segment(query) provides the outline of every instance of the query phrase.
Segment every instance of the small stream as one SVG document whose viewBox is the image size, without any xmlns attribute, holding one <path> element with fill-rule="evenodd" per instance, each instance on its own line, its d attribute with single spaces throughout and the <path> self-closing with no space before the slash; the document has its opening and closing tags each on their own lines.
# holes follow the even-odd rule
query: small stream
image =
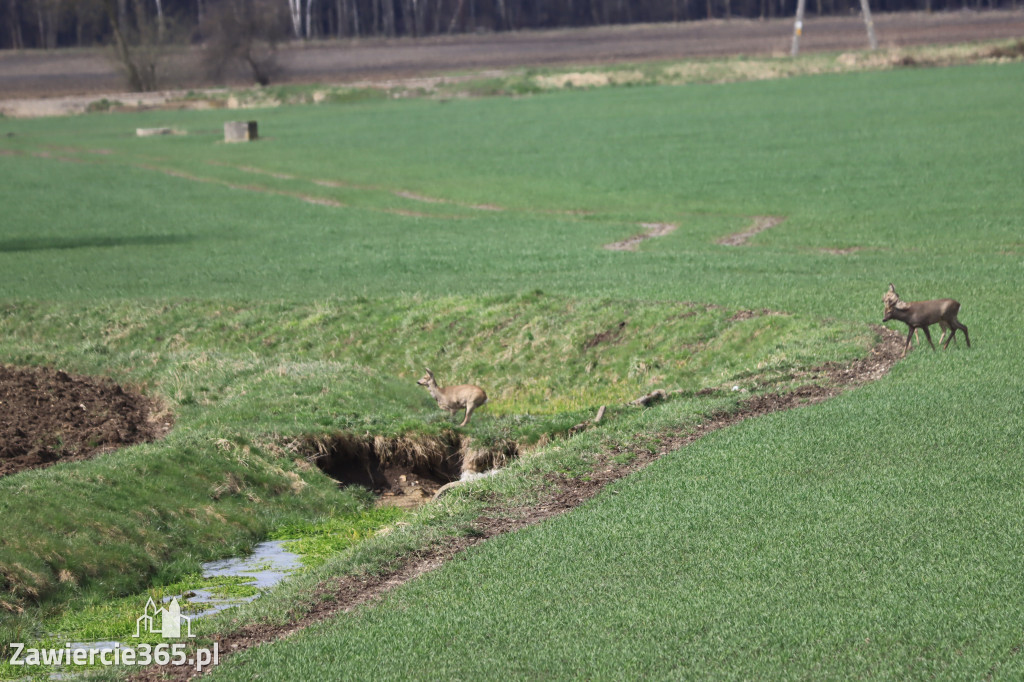
<svg viewBox="0 0 1024 682">
<path fill-rule="evenodd" d="M 226 576 L 242 576 L 251 578 L 243 583 L 256 587 L 261 593 L 249 596 L 225 597 L 215 596 L 210 590 L 198 589 L 189 592 L 188 598 L 181 594 L 164 597 L 165 604 L 177 599 L 190 619 L 206 617 L 256 599 L 264 592 L 282 581 L 301 565 L 300 556 L 283 548 L 286 540 L 271 540 L 257 544 L 250 555 L 208 562 L 202 565 L 203 578 Z M 112 650 L 118 645 L 122 650 L 132 648 L 130 643 L 107 641 L 91 642 L 74 642 L 70 645 L 72 650 Z M 196 613 L 188 613 L 188 604 L 203 604 L 207 607 Z M 58 672 L 53 674 L 52 679 L 63 679 L 64 675 Z"/>
<path fill-rule="evenodd" d="M 243 576 L 252 578 L 244 583 L 255 587 L 263 592 L 284 580 L 290 573 L 301 566 L 300 557 L 284 548 L 285 540 L 273 540 L 258 543 L 249 556 L 224 559 L 202 564 L 202 574 L 204 578 L 227 576 Z M 232 597 L 224 598 L 216 597 L 208 590 L 196 588 L 187 599 L 180 595 L 163 598 L 165 603 L 176 597 L 185 604 L 206 604 L 211 606 L 196 614 L 189 614 L 194 618 L 208 616 L 240 604 L 255 600 L 260 594 L 243 597 Z"/>
</svg>

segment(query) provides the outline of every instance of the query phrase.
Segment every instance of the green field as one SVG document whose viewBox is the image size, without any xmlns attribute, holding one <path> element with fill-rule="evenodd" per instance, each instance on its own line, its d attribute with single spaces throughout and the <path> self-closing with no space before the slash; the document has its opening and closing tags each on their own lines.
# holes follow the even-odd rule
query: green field
<svg viewBox="0 0 1024 682">
<path fill-rule="evenodd" d="M 65 612 L 175 583 L 208 559 L 230 555 L 281 529 L 362 513 L 366 496 L 343 490 L 306 463 L 301 445 L 341 434 L 407 439 L 445 437 L 453 426 L 414 382 L 427 364 L 443 379 L 481 383 L 492 399 L 460 433 L 485 446 L 512 440 L 530 448 L 505 474 L 471 486 L 394 528 L 329 557 L 292 584 L 206 627 L 205 635 L 256 620 L 284 622 L 321 579 L 391 565 L 403 554 L 463 533 L 490 504 L 530 504 L 552 471 L 585 477 L 599 453 L 652 441 L 736 404 L 732 384 L 750 393 L 791 388 L 804 368 L 866 354 L 889 281 L 908 300 L 954 296 L 973 340 L 936 353 L 919 345 L 885 378 L 818 405 L 747 421 L 709 436 L 612 485 L 591 502 L 545 523 L 489 540 L 372 604 L 222 662 L 218 678 L 330 679 L 659 678 L 1016 678 L 1024 674 L 1024 511 L 1019 312 L 1024 274 L 1023 63 L 1009 63 L 712 85 L 619 87 L 512 98 L 376 100 L 232 112 L 179 110 L 0 123 L 0 361 L 107 375 L 164 399 L 178 425 L 164 441 L 0 479 L 0 643 L 44 636 Z M 601 247 L 643 231 L 649 223 L 672 223 L 678 229 L 626 253 Z M 258 143 L 222 144 L 223 120 L 258 119 Z M 747 229 L 758 215 L 783 219 L 742 247 L 719 246 L 717 239 Z M 680 391 L 669 403 L 643 411 L 624 403 L 658 387 Z M 567 439 L 567 430 L 609 404 L 609 425 Z M 138 139 L 136 127 L 172 126 L 183 134 Z"/>
</svg>

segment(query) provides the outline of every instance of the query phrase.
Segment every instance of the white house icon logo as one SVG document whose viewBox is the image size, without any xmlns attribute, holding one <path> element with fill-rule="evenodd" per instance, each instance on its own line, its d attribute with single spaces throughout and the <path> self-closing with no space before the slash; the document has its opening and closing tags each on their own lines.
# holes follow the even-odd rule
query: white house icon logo
<svg viewBox="0 0 1024 682">
<path fill-rule="evenodd" d="M 132 637 L 137 638 L 144 632 L 155 634 L 159 633 L 164 638 L 178 638 L 182 636 L 181 631 L 182 620 L 186 625 L 187 637 L 196 637 L 191 631 L 191 618 L 181 614 L 181 609 L 176 597 L 165 607 L 157 607 L 152 598 L 148 599 L 143 615 L 137 619 L 136 633 Z M 159 619 L 160 625 L 156 626 Z"/>
</svg>

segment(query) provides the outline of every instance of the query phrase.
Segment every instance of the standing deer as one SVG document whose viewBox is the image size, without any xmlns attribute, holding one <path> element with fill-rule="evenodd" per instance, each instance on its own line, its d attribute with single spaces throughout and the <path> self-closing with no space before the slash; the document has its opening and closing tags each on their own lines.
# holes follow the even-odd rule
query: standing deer
<svg viewBox="0 0 1024 682">
<path fill-rule="evenodd" d="M 474 385 L 461 385 L 445 387 L 439 387 L 431 370 L 426 367 L 426 374 L 416 384 L 426 387 L 441 409 L 448 410 L 453 418 L 460 409 L 465 409 L 465 416 L 460 426 L 466 426 L 474 410 L 487 402 L 487 395 L 483 389 Z"/>
<path fill-rule="evenodd" d="M 902 355 L 905 355 L 916 329 L 922 329 L 934 351 L 935 347 L 930 336 L 929 325 L 939 323 L 943 330 L 940 344 L 948 328 L 950 332 L 943 349 L 947 349 L 957 330 L 962 330 L 968 347 L 970 347 L 968 328 L 957 320 L 960 303 L 952 299 L 943 299 L 913 302 L 902 301 L 896 292 L 891 282 L 888 291 L 882 296 L 885 308 L 883 322 L 894 319 L 908 324 L 909 330 Z"/>
</svg>

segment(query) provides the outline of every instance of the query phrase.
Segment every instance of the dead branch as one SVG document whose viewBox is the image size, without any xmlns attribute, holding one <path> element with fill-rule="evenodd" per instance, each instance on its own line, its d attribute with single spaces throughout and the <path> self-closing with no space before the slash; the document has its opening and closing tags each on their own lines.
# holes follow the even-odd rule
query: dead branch
<svg viewBox="0 0 1024 682">
<path fill-rule="evenodd" d="M 668 395 L 666 391 L 662 389 L 656 389 L 656 390 L 630 402 L 629 405 L 647 406 L 655 402 L 667 399 Z"/>
</svg>

